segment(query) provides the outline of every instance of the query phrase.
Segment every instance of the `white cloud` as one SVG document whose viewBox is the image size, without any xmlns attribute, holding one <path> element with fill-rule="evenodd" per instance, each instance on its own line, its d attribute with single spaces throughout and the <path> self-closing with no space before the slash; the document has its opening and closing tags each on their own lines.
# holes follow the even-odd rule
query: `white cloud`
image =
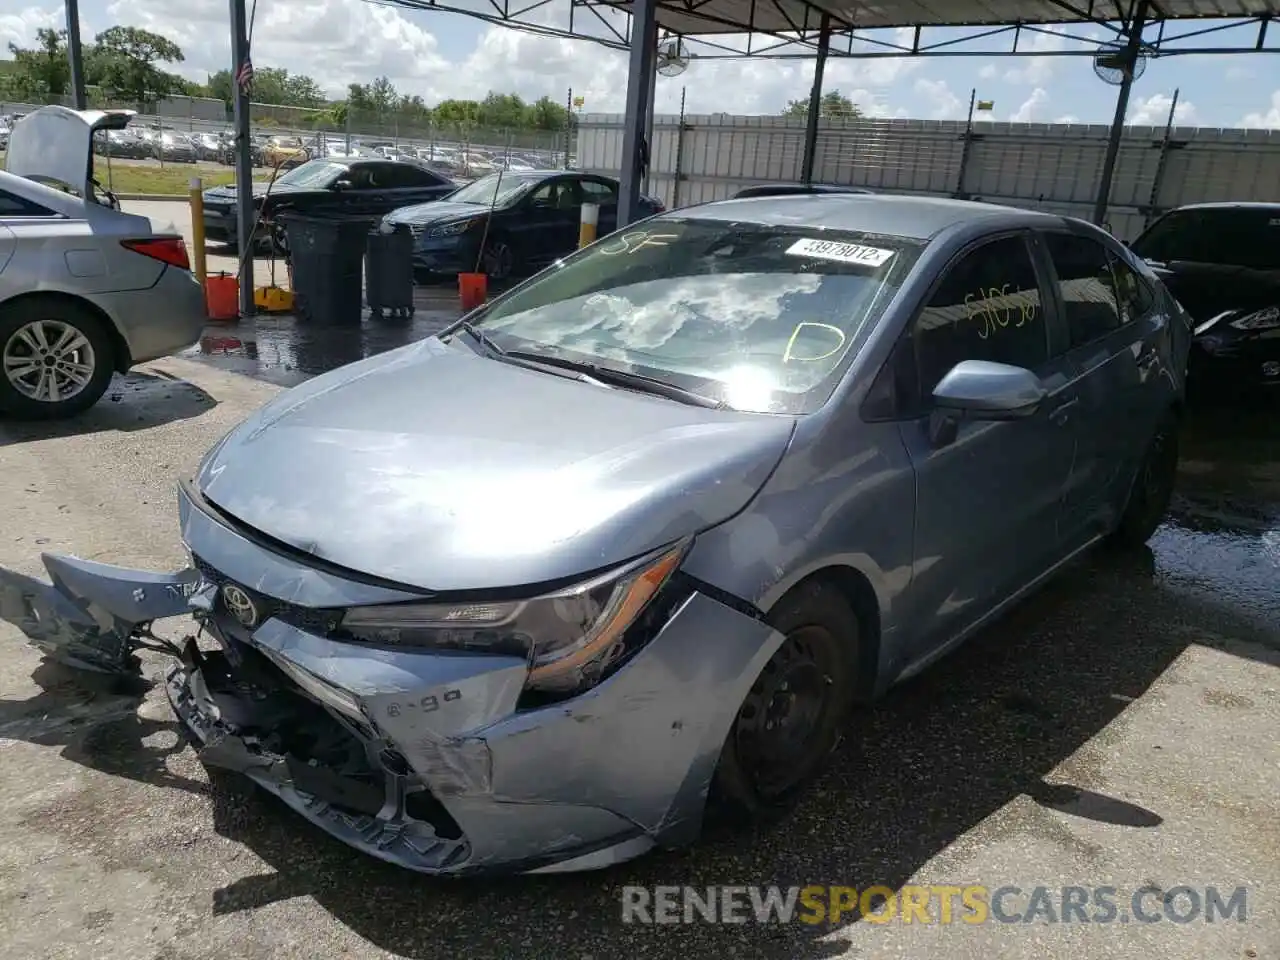
<svg viewBox="0 0 1280 960">
<path fill-rule="evenodd" d="M 1162 126 L 1168 123 L 1169 113 L 1174 101 L 1168 94 L 1156 93 L 1145 99 L 1140 99 L 1130 106 L 1126 123 L 1133 125 Z M 1182 125 L 1193 125 L 1197 119 L 1195 105 L 1189 101 L 1180 100 L 1174 112 L 1174 123 Z"/>
<path fill-rule="evenodd" d="M 998 71 L 994 64 L 987 64 L 980 69 L 978 75 L 982 79 L 992 79 L 997 75 Z"/>
<path fill-rule="evenodd" d="M 967 103 L 954 93 L 945 81 L 920 78 L 914 84 L 914 91 L 928 104 L 926 111 L 929 119 L 964 119 L 967 114 Z"/>
<path fill-rule="evenodd" d="M 1254 76 L 1254 72 L 1246 66 L 1236 64 L 1227 68 L 1224 75 L 1228 81 L 1237 81 L 1249 79 Z"/>
<path fill-rule="evenodd" d="M 1037 115 L 1048 102 L 1048 92 L 1043 87 L 1036 87 L 1021 105 L 1009 118 L 1011 122 L 1022 123 L 1037 121 Z"/>
<path fill-rule="evenodd" d="M 1078 117 L 1072 114 L 1065 114 L 1055 119 L 1054 123 L 1065 124 L 1079 123 L 1080 121 Z"/>
<path fill-rule="evenodd" d="M 57 7 L 45 8 L 30 6 L 21 9 L 14 13 L 0 13 L 0 48 L 7 52 L 9 42 L 21 45 L 28 43 L 35 35 L 37 28 L 62 28 L 65 24 L 61 11 Z"/>
<path fill-rule="evenodd" d="M 1056 57 L 1042 55 L 1028 57 L 1021 67 L 1016 67 L 1006 71 L 1003 78 L 1006 83 L 1045 86 L 1054 74 Z M 1046 28 L 1042 31 L 1032 32 L 1032 39 L 1025 49 L 1029 51 L 1048 52 L 1063 50 L 1068 40 L 1052 28 Z"/>
<path fill-rule="evenodd" d="M 1259 128 L 1280 129 L 1280 90 L 1276 90 L 1270 96 L 1270 108 L 1265 112 L 1259 112 L 1249 113 L 1239 121 L 1239 126 L 1253 128 Z"/>
</svg>

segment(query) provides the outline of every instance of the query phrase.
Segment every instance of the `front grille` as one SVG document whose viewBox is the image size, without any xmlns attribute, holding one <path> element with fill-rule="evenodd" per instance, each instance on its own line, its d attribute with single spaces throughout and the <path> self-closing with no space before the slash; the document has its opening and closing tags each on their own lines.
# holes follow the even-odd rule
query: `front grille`
<svg viewBox="0 0 1280 960">
<path fill-rule="evenodd" d="M 259 613 L 259 625 L 269 619 L 279 619 L 297 628 L 313 634 L 326 637 L 338 628 L 344 610 L 331 608 L 311 608 L 270 597 L 228 577 L 197 556 L 193 556 L 194 564 L 205 580 L 218 586 L 220 591 L 224 585 L 231 583 L 245 591 L 253 601 Z M 222 604 L 220 595 L 217 603 Z"/>
</svg>

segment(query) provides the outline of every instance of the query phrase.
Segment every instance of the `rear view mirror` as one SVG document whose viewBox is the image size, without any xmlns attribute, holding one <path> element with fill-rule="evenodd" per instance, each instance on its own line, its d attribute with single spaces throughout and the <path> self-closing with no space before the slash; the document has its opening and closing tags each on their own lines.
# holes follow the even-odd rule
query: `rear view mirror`
<svg viewBox="0 0 1280 960">
<path fill-rule="evenodd" d="M 1047 395 L 1047 390 L 1033 372 L 1024 368 L 986 361 L 966 360 L 955 365 L 939 382 L 932 393 L 935 406 L 942 410 L 957 413 L 976 420 L 1004 420 L 1017 419 L 1034 413 Z"/>
<path fill-rule="evenodd" d="M 333 189 L 337 191 L 342 191 L 352 189 L 353 183 L 351 180 L 343 178 L 334 182 Z"/>
</svg>

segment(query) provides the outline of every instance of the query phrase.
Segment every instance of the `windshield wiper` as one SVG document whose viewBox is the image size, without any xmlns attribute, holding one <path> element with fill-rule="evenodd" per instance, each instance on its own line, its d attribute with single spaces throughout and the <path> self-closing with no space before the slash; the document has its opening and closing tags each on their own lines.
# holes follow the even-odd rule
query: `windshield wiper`
<svg viewBox="0 0 1280 960">
<path fill-rule="evenodd" d="M 663 380 L 588 362 L 575 361 L 561 357 L 526 351 L 509 351 L 506 357 L 537 362 L 549 366 L 557 366 L 583 374 L 602 383 L 649 393 L 688 404 L 713 409 L 724 409 L 728 406 L 722 401 L 695 392 Z"/>
<path fill-rule="evenodd" d="M 463 320 L 457 322 L 455 329 L 460 329 L 467 333 L 483 347 L 490 355 L 505 356 L 507 352 L 489 336 L 469 321 Z"/>
</svg>

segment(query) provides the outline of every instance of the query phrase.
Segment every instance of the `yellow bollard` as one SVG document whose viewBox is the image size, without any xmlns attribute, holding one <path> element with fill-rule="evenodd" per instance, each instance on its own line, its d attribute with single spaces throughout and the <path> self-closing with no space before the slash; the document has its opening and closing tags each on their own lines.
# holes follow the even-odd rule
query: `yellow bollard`
<svg viewBox="0 0 1280 960">
<path fill-rule="evenodd" d="M 580 229 L 578 247 L 581 248 L 593 243 L 597 236 L 599 213 L 600 208 L 598 204 L 592 203 L 584 203 L 581 208 Z"/>
<path fill-rule="evenodd" d="M 192 177 L 189 182 L 189 201 L 192 225 L 192 266 L 193 272 L 202 289 L 206 289 L 207 267 L 205 244 L 205 231 L 203 203 L 202 181 L 200 177 Z"/>
</svg>

